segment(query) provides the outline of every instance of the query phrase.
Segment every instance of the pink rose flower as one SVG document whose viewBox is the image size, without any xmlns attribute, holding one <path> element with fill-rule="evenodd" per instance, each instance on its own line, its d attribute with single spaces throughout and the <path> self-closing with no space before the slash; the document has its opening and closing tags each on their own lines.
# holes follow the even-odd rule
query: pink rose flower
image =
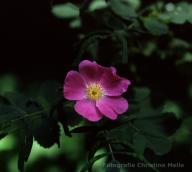
<svg viewBox="0 0 192 172">
<path fill-rule="evenodd" d="M 131 84 L 130 81 L 124 78 L 120 77 L 116 74 L 116 69 L 113 67 L 109 67 L 109 68 L 98 65 L 96 62 L 92 62 L 87 60 L 83 60 L 79 65 L 79 72 L 75 71 L 69 71 L 65 79 L 64 86 L 64 97 L 69 100 L 75 100 L 76 102 L 74 108 L 76 112 L 82 116 L 90 121 L 98 121 L 104 116 L 113 120 L 117 119 L 118 115 L 119 115 L 127 111 L 128 107 L 128 103 L 126 99 L 120 96 L 125 92 L 126 92 L 129 85 Z"/>
</svg>

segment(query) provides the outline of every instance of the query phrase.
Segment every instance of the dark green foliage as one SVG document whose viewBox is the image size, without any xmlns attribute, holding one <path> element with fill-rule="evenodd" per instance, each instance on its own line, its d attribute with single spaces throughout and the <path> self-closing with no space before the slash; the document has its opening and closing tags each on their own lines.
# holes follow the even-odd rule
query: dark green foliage
<svg viewBox="0 0 192 172">
<path fill-rule="evenodd" d="M 82 120 L 80 116 L 76 115 L 75 110 L 74 112 L 73 105 L 75 104 L 67 102 L 66 101 L 65 106 L 63 102 L 60 102 L 57 107 L 56 111 L 58 115 L 58 119 L 61 124 L 62 124 L 65 134 L 70 137 L 72 136 L 69 127 L 72 127 L 79 124 L 81 120 Z"/>
<path fill-rule="evenodd" d="M 160 35 L 167 34 L 168 30 L 168 28 L 167 24 L 162 22 L 162 21 L 159 20 L 154 17 L 147 17 L 143 19 L 144 25 L 149 32 L 154 35 Z"/>
<path fill-rule="evenodd" d="M 14 129 L 14 123 L 18 123 L 19 121 L 17 119 L 22 116 L 17 110 L 18 109 L 10 105 L 0 105 L 0 130 L 1 128 L 0 133 L 3 134 L 1 133 L 6 133 L 10 131 L 11 131 L 12 125 L 13 127 Z"/>
<path fill-rule="evenodd" d="M 148 148 L 154 151 L 155 154 L 160 155 L 166 154 L 170 151 L 171 147 L 171 143 L 170 139 L 168 139 L 164 129 L 162 123 L 166 117 L 166 114 L 162 112 L 162 108 L 153 108 L 150 102 L 150 93 L 148 89 L 135 89 L 134 101 L 131 101 L 137 103 L 129 106 L 133 109 L 125 115 L 121 117 L 118 121 L 112 122 L 107 122 L 103 121 L 101 124 L 93 126 L 85 126 L 76 128 L 70 131 L 73 133 L 80 133 L 85 132 L 97 134 L 99 139 L 97 143 L 93 146 L 91 150 L 88 158 L 89 162 L 82 170 L 91 168 L 93 164 L 100 156 L 94 157 L 95 152 L 102 147 L 104 147 L 111 143 L 113 144 L 113 148 L 119 150 L 116 152 L 112 152 L 115 154 L 126 154 L 126 151 L 120 147 L 122 146 L 128 151 L 134 152 L 132 153 L 128 153 L 129 157 L 130 156 L 136 157 L 142 161 L 147 161 L 143 156 L 145 149 Z M 117 144 L 122 145 L 118 147 Z M 153 170 L 158 171 L 157 168 Z M 134 106 L 139 108 L 133 108 Z"/>
<path fill-rule="evenodd" d="M 187 22 L 191 23 L 192 21 L 192 4 L 191 4 L 187 2 L 184 1 L 177 4 L 169 3 L 168 3 L 166 7 L 167 7 L 167 9 L 164 13 L 160 13 L 159 16 L 162 19 L 168 22 L 170 22 L 176 24 L 183 24 Z"/>
<path fill-rule="evenodd" d="M 75 110 L 73 109 L 74 103 L 72 102 L 65 102 L 65 105 L 62 101 L 57 107 L 57 111 L 59 120 L 61 123 L 66 125 L 73 126 L 78 125 L 82 119 L 80 116 L 77 116 Z"/>
<path fill-rule="evenodd" d="M 166 117 L 164 113 L 162 112 L 163 108 L 155 109 L 151 107 L 150 102 L 149 95 L 146 95 L 150 92 L 149 91 L 145 89 L 143 90 L 136 90 L 136 93 L 139 100 L 140 98 L 139 104 L 140 110 L 139 112 L 134 115 L 136 115 L 136 119 L 130 124 L 131 128 L 135 131 L 133 135 L 133 142 L 135 146 L 135 148 L 138 152 L 143 153 L 146 147 L 150 148 L 157 154 L 161 155 L 166 153 L 170 151 L 171 147 L 171 144 L 164 131 L 162 124 L 162 120 Z"/>
<path fill-rule="evenodd" d="M 5 95 L 6 101 L 7 99 L 8 104 L 2 104 L 0 110 L 1 110 L 0 117 L 2 118 L 1 121 L 1 132 L 9 132 L 24 126 L 28 121 L 28 117 L 30 120 L 42 113 L 42 110 L 38 104 L 33 100 L 20 94 L 16 93 L 8 93 Z"/>
<path fill-rule="evenodd" d="M 89 161 L 89 163 L 88 163 L 82 168 L 80 172 L 82 172 L 91 171 L 93 164 L 98 160 L 107 156 L 109 154 L 107 153 L 102 153 L 104 154 L 100 154 L 95 156 L 91 159 Z"/>
<path fill-rule="evenodd" d="M 28 159 L 32 148 L 33 142 L 33 136 L 29 133 L 28 133 L 25 131 L 21 130 L 20 135 L 19 152 L 18 167 L 18 169 L 22 172 L 24 171 L 24 167 L 25 161 L 26 163 Z"/>
<path fill-rule="evenodd" d="M 109 5 L 113 12 L 119 16 L 126 20 L 129 20 L 133 18 L 137 17 L 137 14 L 133 8 L 133 6 L 132 8 L 127 0 L 127 2 L 122 0 L 109 0 Z"/>
<path fill-rule="evenodd" d="M 1 139 L 8 133 L 15 130 L 20 130 L 19 145 L 19 152 L 18 167 L 21 172 L 24 171 L 24 163 L 27 161 L 30 154 L 33 142 L 33 138 L 42 146 L 46 148 L 51 147 L 55 143 L 59 145 L 60 127 L 59 129 L 58 121 L 52 115 L 51 117 L 49 111 L 51 108 L 51 103 L 54 102 L 49 102 L 50 107 L 44 109 L 39 103 L 33 99 L 17 93 L 6 93 L 4 97 L 5 100 L 3 104 L 0 105 L 0 125 Z M 55 96 L 48 91 L 44 99 L 49 100 Z M 45 99 L 50 95 L 49 99 Z M 51 90 L 51 87 L 48 88 Z"/>
<path fill-rule="evenodd" d="M 63 95 L 63 84 L 53 80 L 52 75 L 50 80 L 43 82 L 38 82 L 38 88 L 32 88 L 32 92 L 31 97 L 25 96 L 31 94 L 27 92 L 20 94 L 17 92 L 6 93 L 9 89 L 5 83 L 6 79 L 0 79 L 0 120 L 0 140 L 5 139 L 3 138 L 14 131 L 18 139 L 18 169 L 23 172 L 25 164 L 29 158 L 34 139 L 40 145 L 45 148 L 49 148 L 55 144 L 60 145 L 60 137 L 63 137 L 60 126 L 63 127 L 65 135 L 72 138 L 77 135 L 85 136 L 85 145 L 78 145 L 86 148 L 87 161 L 81 171 L 91 171 L 96 161 L 106 158 L 106 162 L 115 164 L 140 161 L 149 164 L 148 158 L 151 162 L 174 155 L 176 147 L 183 143 L 188 146 L 188 153 L 191 148 L 191 116 L 192 84 L 191 79 L 192 75 L 191 66 L 192 61 L 190 33 L 192 18 L 192 3 L 188 1 L 177 2 L 155 1 L 125 0 L 107 0 L 99 1 L 95 0 L 71 1 L 67 0 L 62 4 L 55 4 L 58 2 L 53 2 L 52 6 L 48 8 L 49 19 L 44 20 L 58 29 L 50 30 L 49 34 L 54 33 L 54 37 L 62 39 L 61 47 L 62 56 L 64 60 L 63 66 L 63 73 L 59 75 L 63 81 L 67 70 L 74 70 L 82 59 L 90 59 L 106 66 L 115 66 L 120 75 L 131 80 L 131 85 L 124 97 L 129 101 L 129 108 L 127 112 L 121 115 L 114 121 L 104 118 L 100 121 L 95 123 L 87 121 L 75 112 L 74 107 L 75 102 L 64 100 Z M 106 172 L 121 171 L 119 168 L 111 168 L 105 167 Z M 57 54 L 55 51 L 60 50 L 58 46 L 51 55 L 53 64 Z M 104 150 L 104 153 L 97 154 L 100 149 Z M 50 23 L 50 18 L 54 19 L 54 23 Z M 65 47 L 71 47 L 67 53 Z M 76 167 L 73 160 L 72 165 L 75 170 Z M 54 16 L 49 15 L 51 10 Z M 169 163 L 172 159 L 166 159 Z M 155 168 L 151 169 L 155 171 L 159 170 Z M 64 162 L 61 155 L 62 165 Z M 53 67 L 48 70 L 53 71 Z"/>
<path fill-rule="evenodd" d="M 137 152 L 142 153 L 144 152 L 145 148 L 149 148 L 153 150 L 157 155 L 162 155 L 169 152 L 171 148 L 171 144 L 169 139 L 162 133 L 158 127 L 159 126 L 150 125 L 152 124 L 148 121 L 145 123 L 144 121 L 140 121 L 133 126 L 134 127 L 136 132 L 134 133 L 133 138 L 133 143 Z"/>
<path fill-rule="evenodd" d="M 38 121 L 35 122 L 37 123 L 33 125 L 36 125 L 31 128 L 33 129 L 31 129 L 35 139 L 40 145 L 46 148 L 48 148 L 52 146 L 53 144 L 57 143 L 59 147 L 60 143 L 59 142 L 60 130 L 59 125 L 58 125 L 56 120 L 54 118 L 50 117 L 45 117 Z"/>
</svg>

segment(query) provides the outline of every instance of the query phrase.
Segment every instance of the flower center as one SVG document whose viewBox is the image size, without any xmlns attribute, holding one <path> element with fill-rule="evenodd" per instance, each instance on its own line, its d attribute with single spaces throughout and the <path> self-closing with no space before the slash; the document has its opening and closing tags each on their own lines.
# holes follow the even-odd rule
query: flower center
<svg viewBox="0 0 192 172">
<path fill-rule="evenodd" d="M 90 84 L 87 88 L 86 92 L 87 90 L 87 97 L 92 100 L 97 100 L 101 98 L 103 94 L 103 92 L 102 88 L 100 84 Z"/>
</svg>

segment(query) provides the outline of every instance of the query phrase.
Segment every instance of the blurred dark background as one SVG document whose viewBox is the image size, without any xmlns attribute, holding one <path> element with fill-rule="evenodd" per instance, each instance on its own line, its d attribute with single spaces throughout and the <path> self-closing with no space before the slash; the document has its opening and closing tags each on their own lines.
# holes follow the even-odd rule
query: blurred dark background
<svg viewBox="0 0 192 172">
<path fill-rule="evenodd" d="M 67 28 L 67 24 L 62 21 L 62 22 L 52 15 L 51 10 L 51 0 L 40 0 L 42 1 L 35 0 L 31 1 L 21 0 L 16 1 L 14 0 L 9 0 L 7 1 L 2 1 L 0 5 L 0 46 L 0 57 L 1 59 L 0 72 L 12 72 L 22 77 L 31 79 L 39 77 L 58 77 L 58 75 L 63 75 L 64 71 L 67 71 L 66 66 L 70 66 L 72 62 L 73 46 L 72 47 L 75 37 L 73 31 Z"/>
</svg>

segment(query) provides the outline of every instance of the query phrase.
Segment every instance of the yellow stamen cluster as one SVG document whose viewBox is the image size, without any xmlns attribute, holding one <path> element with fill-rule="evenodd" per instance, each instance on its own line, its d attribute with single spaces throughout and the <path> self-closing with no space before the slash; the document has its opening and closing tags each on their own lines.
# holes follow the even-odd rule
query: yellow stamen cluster
<svg viewBox="0 0 192 172">
<path fill-rule="evenodd" d="M 87 91 L 87 97 L 92 100 L 97 100 L 101 98 L 103 94 L 103 91 L 101 86 L 99 85 L 101 84 L 90 84 L 87 88 L 86 93 Z"/>
</svg>

